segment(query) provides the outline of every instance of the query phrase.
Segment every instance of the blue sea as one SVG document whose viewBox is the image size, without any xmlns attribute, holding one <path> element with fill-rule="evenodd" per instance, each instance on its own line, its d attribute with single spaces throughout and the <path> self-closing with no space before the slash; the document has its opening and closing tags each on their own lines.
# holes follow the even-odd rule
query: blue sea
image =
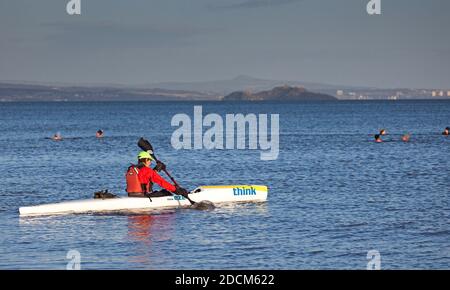
<svg viewBox="0 0 450 290">
<path fill-rule="evenodd" d="M 367 253 L 373 249 L 379 253 L 381 269 L 450 269 L 450 138 L 440 135 L 444 128 L 450 125 L 450 101 L 341 101 L 310 103 L 136 102 L 36 103 L 0 103 L 0 269 L 65 269 L 70 262 L 69 251 L 74 250 L 80 253 L 80 269 L 366 269 L 371 260 Z M 158 156 L 182 186 L 190 190 L 200 185 L 263 184 L 269 187 L 268 202 L 218 206 L 213 210 L 179 209 L 128 214 L 124 213 L 86 214 L 23 218 L 18 215 L 18 207 L 71 200 L 91 198 L 96 190 L 106 189 L 120 195 L 125 195 L 124 171 L 134 161 L 139 150 L 136 144 L 141 135 L 150 140 Z M 193 115 L 194 105 L 203 105 L 203 114 L 280 114 L 280 148 L 277 160 L 266 161 L 260 160 L 260 150 L 175 150 L 169 142 L 176 127 L 171 127 L 171 118 L 178 113 Z M 373 143 L 373 135 L 383 128 L 387 130 L 384 143 Z M 65 139 L 58 143 L 47 138 L 59 131 Z M 401 134 L 411 133 L 410 143 L 400 141 Z M 106 131 L 103 139 L 94 138 L 98 128 Z"/>
</svg>

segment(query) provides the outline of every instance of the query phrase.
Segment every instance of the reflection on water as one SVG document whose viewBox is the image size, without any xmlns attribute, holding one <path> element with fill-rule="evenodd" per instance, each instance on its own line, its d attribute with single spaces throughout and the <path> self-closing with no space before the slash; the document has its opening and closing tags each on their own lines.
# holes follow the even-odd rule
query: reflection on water
<svg viewBox="0 0 450 290">
<path fill-rule="evenodd" d="M 148 246 L 151 244 L 151 228 L 154 222 L 155 217 L 150 215 L 141 215 L 137 216 L 128 216 L 128 235 L 131 240 L 138 241 Z"/>
<path fill-rule="evenodd" d="M 175 217 L 175 211 L 159 214 L 152 213 L 154 214 L 131 215 L 127 217 L 128 227 L 128 240 L 132 241 L 136 243 L 135 247 L 137 248 L 129 258 L 129 262 L 136 265 L 141 265 L 137 268 L 154 268 L 155 261 L 161 260 L 162 251 L 159 250 L 161 242 L 170 241 L 172 237 Z"/>
</svg>

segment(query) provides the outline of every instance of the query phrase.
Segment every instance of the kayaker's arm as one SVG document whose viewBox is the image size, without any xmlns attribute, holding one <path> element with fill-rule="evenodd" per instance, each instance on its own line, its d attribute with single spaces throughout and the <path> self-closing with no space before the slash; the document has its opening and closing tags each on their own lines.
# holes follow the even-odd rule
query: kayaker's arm
<svg viewBox="0 0 450 290">
<path fill-rule="evenodd" d="M 151 181 L 157 184 L 163 188 L 171 192 L 175 192 L 176 191 L 176 187 L 167 181 L 159 175 L 156 171 L 152 170 L 151 170 L 152 172 Z"/>
</svg>

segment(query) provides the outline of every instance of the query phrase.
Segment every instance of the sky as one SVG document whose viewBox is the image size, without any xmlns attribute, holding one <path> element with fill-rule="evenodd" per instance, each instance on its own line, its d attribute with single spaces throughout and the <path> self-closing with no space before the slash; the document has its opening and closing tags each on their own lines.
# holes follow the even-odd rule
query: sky
<svg viewBox="0 0 450 290">
<path fill-rule="evenodd" d="M 367 0 L 120 0 L 81 0 L 81 15 L 67 15 L 66 8 L 67 0 L 1 0 L 0 5 L 0 81 L 23 81 L 83 84 L 101 83 L 134 85 L 170 81 L 202 81 L 228 79 L 243 75 L 267 79 L 301 81 L 390 88 L 450 88 L 450 0 L 381 0 L 381 15 L 368 15 L 366 11 Z"/>
</svg>

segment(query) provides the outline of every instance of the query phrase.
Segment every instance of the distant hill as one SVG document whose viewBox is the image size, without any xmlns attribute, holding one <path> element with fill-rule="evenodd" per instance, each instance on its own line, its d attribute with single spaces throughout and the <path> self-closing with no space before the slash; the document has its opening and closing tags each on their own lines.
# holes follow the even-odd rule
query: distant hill
<svg viewBox="0 0 450 290">
<path fill-rule="evenodd" d="M 319 83 L 297 81 L 275 80 L 262 79 L 244 75 L 240 75 L 232 79 L 210 81 L 194 82 L 164 82 L 145 85 L 148 87 L 155 87 L 167 89 L 187 90 L 203 92 L 211 94 L 218 94 L 224 96 L 235 91 L 242 91 L 247 90 L 256 91 L 269 90 L 274 87 L 283 85 L 296 86 L 300 86 L 308 88 L 310 90 L 327 94 L 331 93 L 335 93 L 337 89 L 350 88 L 347 86 L 341 86 Z"/>
<path fill-rule="evenodd" d="M 311 92 L 302 87 L 293 87 L 285 85 L 286 86 L 282 86 L 276 87 L 270 90 L 257 92 L 258 93 L 252 93 L 248 91 L 240 91 L 234 92 L 228 95 L 223 98 L 224 101 L 334 101 L 339 100 L 335 97 L 327 94 L 317 93 Z"/>
</svg>

